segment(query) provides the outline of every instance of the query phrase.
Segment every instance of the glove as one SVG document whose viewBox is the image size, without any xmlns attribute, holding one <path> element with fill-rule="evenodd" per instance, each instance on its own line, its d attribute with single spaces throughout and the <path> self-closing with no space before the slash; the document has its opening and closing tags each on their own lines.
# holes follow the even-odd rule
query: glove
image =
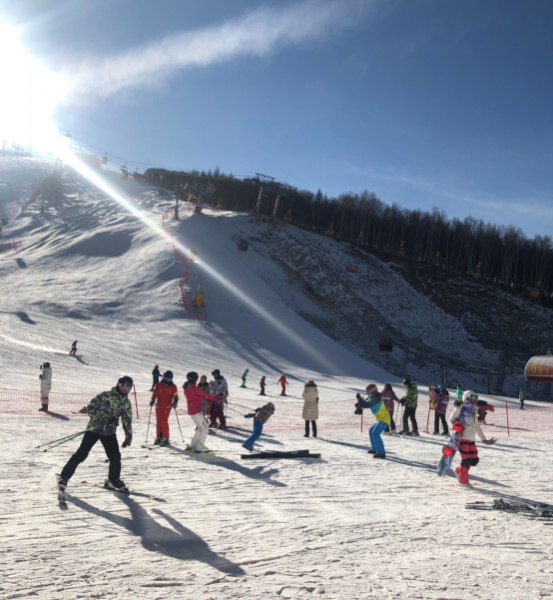
<svg viewBox="0 0 553 600">
<path fill-rule="evenodd" d="M 356 411 L 355 409 L 354 414 L 358 415 L 362 415 L 363 413 L 363 409 L 356 404 Z"/>
<path fill-rule="evenodd" d="M 176 399 L 173 401 L 172 408 L 175 409 L 176 409 L 178 405 L 178 399 Z"/>
<path fill-rule="evenodd" d="M 155 398 L 152 398 L 149 404 L 151 408 L 152 407 L 153 407 L 155 403 Z"/>
<path fill-rule="evenodd" d="M 250 413 L 245 415 L 244 414 L 244 418 L 253 418 L 254 416 L 255 415 Z"/>
<path fill-rule="evenodd" d="M 132 441 L 125 440 L 122 445 L 123 448 L 129 447 L 131 445 Z"/>
<path fill-rule="evenodd" d="M 359 401 L 363 400 L 362 399 L 361 395 L 358 392 L 356 395 L 356 399 Z"/>
<path fill-rule="evenodd" d="M 495 437 L 484 441 L 484 444 L 487 445 L 493 445 L 496 441 Z"/>
</svg>

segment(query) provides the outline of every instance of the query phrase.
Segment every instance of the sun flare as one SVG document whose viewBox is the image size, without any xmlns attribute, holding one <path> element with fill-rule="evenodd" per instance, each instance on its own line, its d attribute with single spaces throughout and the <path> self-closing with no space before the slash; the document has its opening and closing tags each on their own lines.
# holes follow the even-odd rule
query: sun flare
<svg viewBox="0 0 553 600">
<path fill-rule="evenodd" d="M 21 148 L 31 148 L 41 151 L 50 151 L 55 141 L 56 129 L 51 122 L 51 115 L 55 107 L 65 96 L 69 88 L 68 82 L 61 76 L 52 72 L 30 55 L 20 42 L 18 30 L 0 23 L 0 81 L 2 85 L 2 93 L 0 93 L 0 143 L 6 142 L 7 148 L 14 144 Z"/>
</svg>

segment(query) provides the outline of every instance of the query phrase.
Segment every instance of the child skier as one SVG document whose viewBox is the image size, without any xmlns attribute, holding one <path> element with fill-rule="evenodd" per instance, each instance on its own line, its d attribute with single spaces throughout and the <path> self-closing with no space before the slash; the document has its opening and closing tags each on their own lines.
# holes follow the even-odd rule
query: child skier
<svg viewBox="0 0 553 600">
<path fill-rule="evenodd" d="M 392 388 L 391 384 L 386 383 L 382 392 L 381 391 L 381 396 L 390 414 L 390 426 L 386 428 L 385 433 L 391 432 L 394 436 L 395 434 L 396 426 L 393 417 L 394 409 L 395 407 L 394 402 L 400 402 Z"/>
<path fill-rule="evenodd" d="M 250 413 L 243 416 L 246 418 L 253 418 L 253 434 L 244 442 L 243 447 L 249 451 L 252 452 L 255 443 L 261 435 L 263 430 L 263 426 L 274 413 L 275 411 L 274 403 L 270 402 L 260 408 L 256 408 L 254 413 Z"/>
<path fill-rule="evenodd" d="M 260 388 L 261 390 L 259 395 L 261 395 L 265 396 L 265 388 L 266 382 L 265 384 L 266 378 L 265 376 L 262 376 L 260 380 Z"/>
<path fill-rule="evenodd" d="M 110 390 L 97 395 L 87 406 L 87 412 L 90 419 L 79 449 L 72 456 L 64 467 L 58 480 L 58 491 L 63 497 L 69 480 L 73 475 L 78 465 L 84 461 L 95 444 L 100 441 L 103 446 L 109 461 L 109 472 L 104 484 L 105 488 L 128 492 L 128 488 L 120 478 L 121 466 L 121 456 L 116 433 L 120 416 L 125 434 L 124 448 L 132 444 L 132 407 L 127 395 L 132 388 L 134 382 L 130 376 L 123 376 L 118 381 L 116 386 Z"/>
<path fill-rule="evenodd" d="M 172 408 L 177 408 L 178 402 L 178 392 L 177 387 L 173 382 L 173 375 L 172 371 L 166 371 L 163 375 L 162 381 L 156 384 L 150 403 L 150 408 L 156 404 L 156 438 L 153 444 L 164 446 L 168 444 L 170 440 L 170 431 L 168 421 Z"/>
<path fill-rule="evenodd" d="M 204 444 L 209 432 L 208 426 L 201 409 L 201 400 L 204 399 L 212 402 L 216 400 L 214 396 L 199 389 L 196 384 L 199 376 L 196 372 L 189 372 L 187 375 L 187 382 L 183 387 L 188 407 L 188 413 L 197 427 L 190 444 L 186 449 L 195 453 L 208 453 L 210 451 Z"/>
<path fill-rule="evenodd" d="M 369 384 L 366 388 L 368 395 L 365 401 L 360 394 L 356 394 L 357 402 L 355 406 L 358 408 L 369 408 L 374 415 L 376 421 L 369 430 L 369 434 L 371 449 L 367 453 L 373 454 L 373 458 L 382 459 L 386 458 L 384 445 L 382 441 L 381 434 L 390 424 L 390 414 L 383 401 L 381 395 L 374 384 Z"/>
<path fill-rule="evenodd" d="M 39 411 L 47 412 L 49 403 L 49 394 L 51 390 L 52 382 L 52 370 L 49 362 L 44 362 L 40 368 L 41 372 L 39 376 L 41 391 L 41 408 L 39 408 Z"/>
<path fill-rule="evenodd" d="M 159 369 L 159 365 L 155 365 L 155 366 L 152 372 L 153 381 L 152 386 L 150 391 L 154 391 L 155 386 L 159 383 L 160 378 L 161 374 Z"/>
<path fill-rule="evenodd" d="M 461 438 L 460 447 L 461 463 L 455 470 L 459 483 L 465 485 L 469 485 L 469 471 L 472 466 L 476 466 L 479 461 L 475 440 L 476 433 L 484 444 L 494 444 L 495 439 L 487 440 L 485 437 L 477 420 L 477 416 L 476 403 L 478 399 L 477 394 L 467 389 L 463 394 L 462 400 L 456 400 L 454 410 L 450 418 L 450 422 L 453 431 L 458 431 Z M 473 410 L 470 418 L 464 427 L 462 423 L 457 420 L 461 412 L 462 406 L 468 399 L 473 405 Z"/>
<path fill-rule="evenodd" d="M 405 395 L 401 401 L 405 408 L 403 415 L 403 429 L 399 434 L 409 435 L 417 437 L 421 437 L 418 431 L 418 427 L 415 415 L 418 401 L 418 390 L 416 385 L 408 378 L 405 378 L 402 383 L 407 389 L 406 397 Z M 408 419 L 411 419 L 412 431 L 410 434 L 409 430 Z"/>
<path fill-rule="evenodd" d="M 224 406 L 227 402 L 228 390 L 228 385 L 226 379 L 221 375 L 220 371 L 217 369 L 212 372 L 214 379 L 211 383 L 210 390 L 211 394 L 215 397 L 210 412 L 210 423 L 209 427 L 217 427 L 221 429 L 226 429 L 226 419 L 224 413 Z M 219 424 L 217 424 L 217 420 L 219 420 Z"/>
<path fill-rule="evenodd" d="M 71 355 L 76 355 L 77 349 L 77 340 L 75 340 L 72 344 L 71 349 L 69 353 Z"/>
<path fill-rule="evenodd" d="M 245 388 L 246 388 L 246 379 L 249 372 L 249 369 L 246 369 L 243 374 L 241 378 L 242 379 L 242 383 L 240 387 Z"/>
<path fill-rule="evenodd" d="M 286 375 L 284 374 L 282 374 L 277 383 L 281 385 L 281 388 L 282 390 L 280 395 L 282 396 L 286 396 L 286 388 L 287 382 Z"/>
<path fill-rule="evenodd" d="M 434 426 L 433 435 L 440 435 L 439 428 L 439 424 L 441 420 L 443 430 L 442 435 L 446 437 L 450 436 L 445 416 L 447 411 L 447 407 L 449 402 L 449 394 L 444 384 L 436 386 L 429 384 L 429 393 L 431 400 L 431 407 L 433 407 L 435 411 Z"/>
</svg>

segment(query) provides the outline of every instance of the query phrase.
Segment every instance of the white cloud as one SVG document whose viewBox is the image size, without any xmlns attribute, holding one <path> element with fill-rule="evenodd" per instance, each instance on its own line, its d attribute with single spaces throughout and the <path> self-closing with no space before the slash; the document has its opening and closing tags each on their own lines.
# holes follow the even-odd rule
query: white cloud
<svg viewBox="0 0 553 600">
<path fill-rule="evenodd" d="M 248 55 L 264 56 L 288 46 L 335 34 L 348 27 L 355 26 L 366 14 L 367 10 L 377 0 L 306 0 L 281 10 L 265 6 L 220 25 L 187 32 L 141 46 L 112 57 L 88 60 L 76 66 L 66 69 L 66 76 L 74 83 L 69 102 L 82 102 L 109 97 L 124 89 L 140 86 L 152 86 L 181 70 L 192 67 L 204 67 Z"/>
</svg>

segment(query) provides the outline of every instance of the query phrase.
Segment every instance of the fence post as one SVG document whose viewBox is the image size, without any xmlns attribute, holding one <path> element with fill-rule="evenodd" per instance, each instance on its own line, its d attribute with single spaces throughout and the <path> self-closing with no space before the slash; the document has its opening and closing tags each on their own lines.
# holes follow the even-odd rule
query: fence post
<svg viewBox="0 0 553 600">
<path fill-rule="evenodd" d="M 506 408 L 506 413 L 507 425 L 508 435 L 510 435 L 509 425 L 508 410 L 508 403 L 507 401 L 505 402 Z"/>
<path fill-rule="evenodd" d="M 137 400 L 136 387 L 133 383 L 134 396 L 135 398 L 136 416 L 137 420 L 139 417 Z"/>
<path fill-rule="evenodd" d="M 426 432 L 428 435 L 429 431 L 429 421 L 431 409 L 429 404 L 427 420 L 426 428 Z"/>
<path fill-rule="evenodd" d="M 442 379 L 443 379 L 442 383 L 447 389 L 448 385 L 448 370 L 447 366 L 443 366 Z"/>
</svg>

